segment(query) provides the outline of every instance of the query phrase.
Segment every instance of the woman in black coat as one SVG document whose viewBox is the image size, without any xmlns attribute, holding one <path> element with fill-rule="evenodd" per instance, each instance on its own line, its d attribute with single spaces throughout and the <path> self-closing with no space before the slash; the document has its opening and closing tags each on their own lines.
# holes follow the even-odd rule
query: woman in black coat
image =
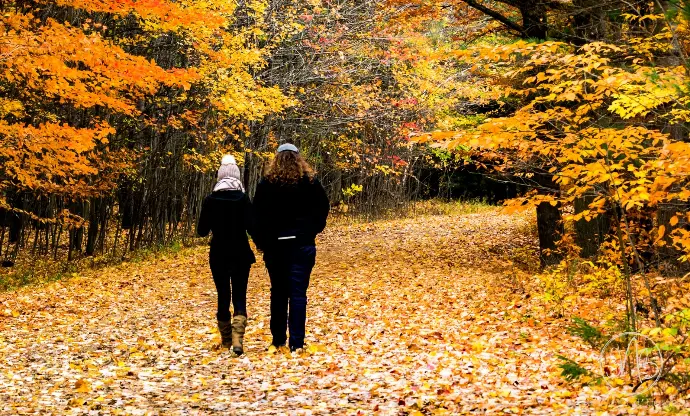
<svg viewBox="0 0 690 416">
<path fill-rule="evenodd" d="M 218 173 L 218 181 L 212 193 L 204 199 L 197 229 L 198 235 L 204 237 L 211 232 L 213 236 L 210 245 L 209 262 L 218 295 L 217 320 L 223 346 L 232 348 L 237 355 L 243 354 L 243 339 L 247 322 L 246 292 L 250 269 L 255 260 L 254 254 L 250 247 L 247 233 L 253 234 L 252 206 L 249 198 L 245 193 L 240 177 L 240 172 L 233 156 L 225 155 Z M 230 305 L 232 301 L 234 316 L 230 315 Z"/>
<path fill-rule="evenodd" d="M 325 228 L 330 206 L 325 190 L 306 161 L 301 156 L 297 148 L 289 143 L 280 146 L 265 178 L 258 184 L 254 200 L 254 210 L 257 228 L 255 242 L 264 253 L 264 259 L 271 281 L 271 314 L 270 327 L 273 338 L 272 344 L 277 348 L 283 347 L 287 340 L 286 331 L 289 327 L 289 347 L 293 351 L 304 347 L 307 298 L 306 294 L 316 255 L 315 238 Z"/>
</svg>

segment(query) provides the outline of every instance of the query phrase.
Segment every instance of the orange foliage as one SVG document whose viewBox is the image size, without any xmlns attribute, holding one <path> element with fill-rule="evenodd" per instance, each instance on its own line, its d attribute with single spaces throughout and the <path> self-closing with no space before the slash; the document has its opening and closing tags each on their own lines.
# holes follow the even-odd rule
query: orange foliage
<svg viewBox="0 0 690 416">
<path fill-rule="evenodd" d="M 60 7 L 78 10 L 85 16 L 78 25 L 62 22 L 39 9 L 11 9 L 0 20 L 0 31 L 4 32 L 0 46 L 0 76 L 2 80 L 0 104 L 0 201 L 3 205 L 7 194 L 25 191 L 81 198 L 112 192 L 116 180 L 129 166 L 133 156 L 125 130 L 134 125 L 165 131 L 169 129 L 187 130 L 187 134 L 205 142 L 203 152 L 217 151 L 219 142 L 226 138 L 236 118 L 259 119 L 267 114 L 280 110 L 291 103 L 277 88 L 263 88 L 248 71 L 249 66 L 262 65 L 262 51 L 243 47 L 245 34 L 228 31 L 235 6 L 228 2 L 216 0 L 200 1 L 122 1 L 42 0 L 44 7 Z M 185 51 L 194 64 L 164 68 L 153 59 L 134 54 L 132 46 L 143 45 L 166 33 L 182 35 L 189 46 Z M 136 16 L 143 35 L 117 35 L 108 25 L 116 26 L 128 16 Z M 162 119 L 162 113 L 147 114 L 144 109 L 152 106 L 181 106 L 180 116 L 171 115 Z M 208 119 L 212 112 L 214 123 L 205 126 L 222 125 L 216 137 L 198 126 L 201 119 Z M 204 93 L 198 96 L 188 95 L 192 88 Z"/>
</svg>

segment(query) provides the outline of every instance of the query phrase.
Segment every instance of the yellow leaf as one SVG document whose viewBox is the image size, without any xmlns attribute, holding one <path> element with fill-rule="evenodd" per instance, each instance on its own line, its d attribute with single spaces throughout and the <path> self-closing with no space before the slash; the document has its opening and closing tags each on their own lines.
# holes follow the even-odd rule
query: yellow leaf
<svg viewBox="0 0 690 416">
<path fill-rule="evenodd" d="M 317 344 L 311 344 L 307 347 L 307 351 L 312 354 L 318 352 L 326 352 L 326 348 L 324 346 Z"/>
<path fill-rule="evenodd" d="M 678 224 L 679 220 L 677 216 L 673 216 L 670 220 L 670 225 L 672 226 L 676 226 Z"/>
<path fill-rule="evenodd" d="M 76 398 L 77 397 L 70 399 L 70 401 L 68 403 L 69 406 L 74 407 L 78 407 L 82 406 L 86 403 L 86 399 L 80 398 Z"/>
<path fill-rule="evenodd" d="M 75 391 L 77 392 L 86 393 L 90 392 L 91 388 L 89 382 L 82 378 L 78 380 L 75 384 Z"/>
</svg>

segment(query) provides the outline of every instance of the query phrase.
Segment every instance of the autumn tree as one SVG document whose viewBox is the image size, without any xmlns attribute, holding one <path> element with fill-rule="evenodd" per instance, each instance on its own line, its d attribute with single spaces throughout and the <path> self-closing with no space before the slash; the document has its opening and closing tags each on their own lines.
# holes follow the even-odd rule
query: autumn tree
<svg viewBox="0 0 690 416">
<path fill-rule="evenodd" d="M 665 20 L 667 16 L 628 14 L 618 44 L 596 42 L 581 46 L 558 42 L 534 43 L 518 42 L 500 46 L 492 45 L 480 46 L 455 53 L 482 71 L 497 73 L 506 80 L 498 83 L 506 100 L 519 100 L 522 106 L 509 116 L 490 118 L 473 129 L 460 132 L 438 132 L 430 136 L 447 141 L 448 148 L 464 145 L 477 149 L 484 157 L 502 161 L 498 167 L 524 177 L 535 184 L 535 192 L 515 201 L 515 206 L 564 207 L 563 229 L 581 230 L 581 223 L 594 223 L 603 217 L 595 245 L 604 260 L 620 265 L 627 282 L 629 324 L 635 327 L 636 308 L 631 283 L 634 274 L 640 277 L 649 297 L 650 308 L 655 314 L 656 323 L 660 324 L 659 310 L 646 274 L 650 268 L 673 264 L 673 258 L 664 259 L 662 247 L 672 244 L 677 248 L 674 257 L 684 259 L 686 254 L 684 207 L 687 202 L 687 173 L 680 166 L 688 149 L 684 135 L 677 132 L 685 121 L 685 68 L 680 61 L 667 58 L 679 54 L 684 55 L 684 26 L 674 21 L 663 28 L 655 22 Z M 676 208 L 668 221 L 660 221 L 659 213 L 672 206 Z M 538 176 L 552 176 L 552 184 L 541 183 Z M 565 240 L 557 246 L 563 250 L 570 240 Z M 504 90 L 507 80 L 513 80 L 510 88 Z"/>
<path fill-rule="evenodd" d="M 125 2 L 60 0 L 4 3 L 0 68 L 3 80 L 0 130 L 2 170 L 0 174 L 0 199 L 5 215 L 47 225 L 35 228 L 34 247 L 58 246 L 63 227 L 70 233 L 70 253 L 81 250 L 84 227 L 88 229 L 87 253 L 92 254 L 97 246 L 103 251 L 108 220 L 118 215 L 120 227 L 128 229 L 129 247 L 166 241 L 173 237 L 182 218 L 188 227 L 194 222 L 200 199 L 209 188 L 207 172 L 213 169 L 215 157 L 223 151 L 242 150 L 241 143 L 233 140 L 246 123 L 289 106 L 292 101 L 276 88 L 259 84 L 249 71 L 263 65 L 263 50 L 247 46 L 246 39 L 260 32 L 257 26 L 240 30 L 233 28 L 236 7 L 224 1 L 185 2 L 149 1 Z M 261 16 L 261 2 L 250 2 L 250 8 Z M 18 247 L 26 241 L 15 237 Z"/>
<path fill-rule="evenodd" d="M 58 258 L 66 247 L 67 257 L 121 252 L 180 239 L 193 229 L 202 196 L 209 191 L 217 161 L 224 152 L 232 152 L 244 165 L 246 186 L 251 194 L 278 141 L 295 141 L 314 162 L 334 201 L 368 213 L 401 206 L 424 186 L 416 175 L 429 154 L 407 146 L 407 132 L 429 126 L 436 110 L 451 107 L 449 97 L 457 94 L 453 65 L 433 59 L 433 50 L 461 31 L 437 30 L 436 41 L 424 36 L 404 37 L 389 31 L 390 12 L 378 8 L 380 2 L 331 2 L 249 1 L 237 5 L 221 1 L 108 1 L 46 0 L 3 3 L 1 66 L 3 76 L 0 138 L 3 142 L 0 192 L 2 229 L 0 247 L 9 261 L 23 248 Z M 449 126 L 454 123 L 452 115 L 445 119 Z"/>
<path fill-rule="evenodd" d="M 403 63 L 413 60 L 408 45 L 384 32 L 377 1 L 350 1 L 335 3 L 320 1 L 309 2 L 273 1 L 268 4 L 266 24 L 274 42 L 265 68 L 256 75 L 266 83 L 292 93 L 298 104 L 259 123 L 253 123 L 245 141 L 248 148 L 255 149 L 248 157 L 245 171 L 249 190 L 260 176 L 265 162 L 280 141 L 293 141 L 313 161 L 334 203 L 342 202 L 366 214 L 397 206 L 408 199 L 415 188 L 412 177 L 415 155 L 409 148 L 402 130 L 407 123 L 420 123 L 420 114 L 411 103 L 417 99 L 405 90 L 406 77 L 399 76 Z M 286 23 L 294 18 L 293 30 L 285 31 Z"/>
</svg>

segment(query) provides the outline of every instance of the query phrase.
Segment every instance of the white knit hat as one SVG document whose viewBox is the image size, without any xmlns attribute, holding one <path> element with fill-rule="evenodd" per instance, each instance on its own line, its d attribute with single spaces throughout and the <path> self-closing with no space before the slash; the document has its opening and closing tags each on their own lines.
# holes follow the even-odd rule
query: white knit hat
<svg viewBox="0 0 690 416">
<path fill-rule="evenodd" d="M 221 165 L 235 164 L 236 165 L 237 164 L 235 159 L 233 155 L 227 154 L 223 156 L 221 163 Z"/>
<path fill-rule="evenodd" d="M 218 171 L 218 175 L 217 179 L 219 180 L 226 178 L 234 178 L 240 180 L 240 172 L 239 168 L 236 163 L 234 156 L 230 155 L 224 155 L 221 162 L 221 165 Z"/>
</svg>

